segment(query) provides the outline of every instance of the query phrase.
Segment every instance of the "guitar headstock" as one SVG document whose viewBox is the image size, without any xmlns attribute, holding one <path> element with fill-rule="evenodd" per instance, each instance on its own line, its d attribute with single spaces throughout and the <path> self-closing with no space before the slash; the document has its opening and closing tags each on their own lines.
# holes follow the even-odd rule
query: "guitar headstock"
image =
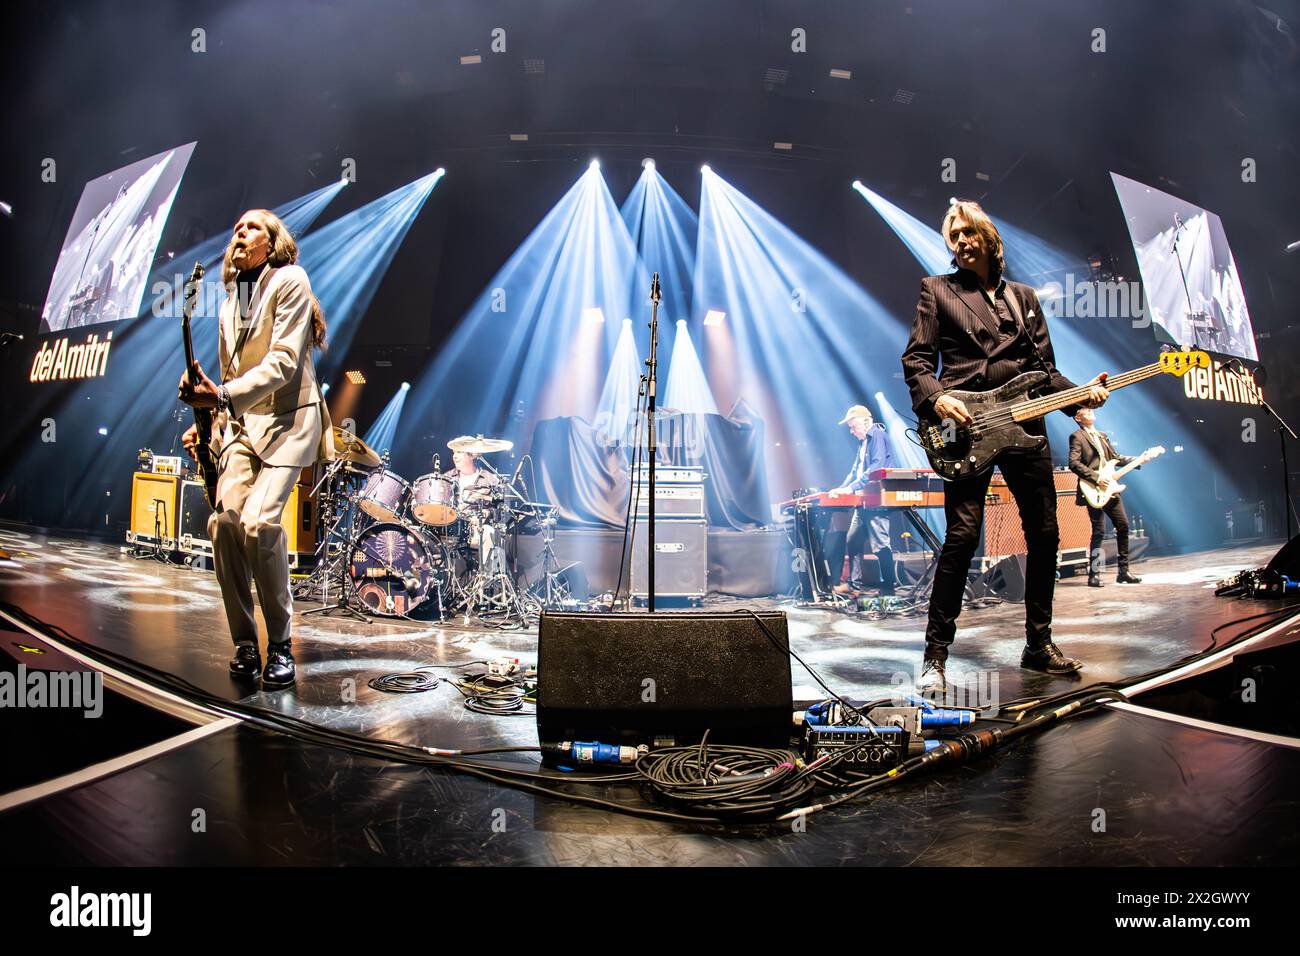
<svg viewBox="0 0 1300 956">
<path fill-rule="evenodd" d="M 1210 368 L 1211 360 L 1208 353 L 1201 351 L 1170 351 L 1161 353 L 1159 357 L 1160 371 L 1180 377 L 1193 368 Z"/>
<path fill-rule="evenodd" d="M 182 310 L 183 317 L 187 318 L 192 312 L 202 280 L 205 274 L 205 270 L 201 261 L 196 261 L 192 273 L 186 281 L 184 289 L 184 302 Z"/>
</svg>

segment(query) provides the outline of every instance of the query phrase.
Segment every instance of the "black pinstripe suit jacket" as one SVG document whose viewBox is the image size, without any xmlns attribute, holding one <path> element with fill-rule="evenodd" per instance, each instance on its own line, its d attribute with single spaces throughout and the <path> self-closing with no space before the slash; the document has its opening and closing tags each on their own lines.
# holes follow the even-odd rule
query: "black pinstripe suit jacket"
<svg viewBox="0 0 1300 956">
<path fill-rule="evenodd" d="M 930 403 L 942 392 L 952 389 L 983 391 L 1000 386 L 1021 373 L 1039 367 L 1030 359 L 988 361 L 999 339 L 997 316 L 979 289 L 973 273 L 961 269 L 953 274 L 924 277 L 909 340 L 902 356 L 902 365 L 915 412 L 928 411 Z M 1025 284 L 1007 281 L 1007 289 L 1034 344 L 1052 380 L 1046 389 L 1050 394 L 1076 386 L 1056 369 L 1044 312 L 1033 289 Z M 1073 416 L 1077 406 L 1063 410 Z"/>
</svg>

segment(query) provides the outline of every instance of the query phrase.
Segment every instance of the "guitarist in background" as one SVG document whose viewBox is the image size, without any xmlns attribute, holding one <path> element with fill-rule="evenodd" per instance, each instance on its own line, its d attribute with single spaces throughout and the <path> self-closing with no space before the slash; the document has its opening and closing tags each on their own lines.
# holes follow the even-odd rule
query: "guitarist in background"
<svg viewBox="0 0 1300 956">
<path fill-rule="evenodd" d="M 332 425 L 314 371 L 313 349 L 325 347 L 326 325 L 305 271 L 297 265 L 298 247 L 284 223 L 268 210 L 250 210 L 239 219 L 223 258 L 222 277 L 228 294 L 219 311 L 222 384 L 215 384 L 195 363 L 193 386 L 188 375 L 181 376 L 180 399 L 190 405 L 216 409 L 213 435 L 200 437 L 210 442 L 218 465 L 217 506 L 208 523 L 216 573 L 236 651 L 229 668 L 236 677 L 261 680 L 265 690 L 289 686 L 295 681 L 295 665 L 290 646 L 291 597 L 286 535 L 279 521 L 302 469 L 333 457 Z M 267 660 L 263 671 L 249 579 L 254 580 L 268 631 Z M 192 426 L 182 440 L 192 456 L 200 439 Z"/>
<path fill-rule="evenodd" d="M 1117 493 L 1100 509 L 1090 506 L 1081 489 L 1076 492 L 1076 503 L 1087 506 L 1092 528 L 1089 550 L 1089 569 L 1088 586 L 1103 587 L 1100 577 L 1101 555 L 1100 548 L 1104 532 L 1104 516 L 1109 516 L 1116 534 L 1118 571 L 1117 584 L 1139 584 L 1142 580 L 1129 572 L 1128 520 L 1121 496 Z M 1091 409 L 1081 407 L 1074 418 L 1081 427 L 1070 436 L 1069 467 L 1079 477 L 1096 483 L 1101 491 L 1105 491 L 1111 480 L 1101 478 L 1098 471 L 1108 461 L 1116 461 L 1121 467 L 1133 461 L 1132 457 L 1118 455 L 1108 436 L 1095 428 L 1095 415 Z"/>
<path fill-rule="evenodd" d="M 1057 370 L 1043 310 L 1032 287 L 1004 280 L 1003 244 L 997 228 L 977 203 L 959 200 L 948 209 L 941 232 L 954 257 L 955 273 L 924 278 L 911 333 L 901 360 L 915 410 L 966 426 L 973 420 L 963 401 L 944 393 L 952 388 L 981 391 L 997 388 L 1022 373 L 1041 369 L 1051 377 L 1045 391 L 1053 393 L 1076 387 Z M 1017 504 L 1028 547 L 1025 584 L 1026 642 L 1020 666 L 1053 674 L 1069 674 L 1081 669 L 1082 663 L 1063 654 L 1051 639 L 1052 606 L 1059 541 L 1051 451 L 1046 444 L 1031 452 L 1008 449 L 995 459 Z M 980 537 L 991 470 L 945 483 L 946 536 L 934 579 L 919 688 L 924 694 L 946 688 L 945 665 L 955 634 L 971 562 Z M 1101 406 L 1109 395 L 1101 374 L 1091 382 L 1086 405 Z M 1045 435 L 1044 421 L 1025 422 L 1025 431 Z M 1071 415 L 1078 406 L 1062 409 Z"/>
</svg>

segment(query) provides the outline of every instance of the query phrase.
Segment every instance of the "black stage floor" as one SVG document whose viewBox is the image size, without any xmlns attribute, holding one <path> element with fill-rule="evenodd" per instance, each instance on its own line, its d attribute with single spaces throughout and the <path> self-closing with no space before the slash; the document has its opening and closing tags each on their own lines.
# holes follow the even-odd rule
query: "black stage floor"
<svg viewBox="0 0 1300 956">
<path fill-rule="evenodd" d="M 103 864 L 839 865 L 1242 865 L 1295 863 L 1300 856 L 1300 749 L 1289 742 L 1205 729 L 1140 713 L 1110 709 L 1018 741 L 1001 752 L 809 818 L 805 832 L 746 832 L 635 819 L 444 772 L 349 754 L 229 720 L 99 779 L 43 793 L 0 814 L 0 834 L 13 860 Z M 231 650 L 212 575 L 123 556 L 116 547 L 9 527 L 0 536 L 17 563 L 0 568 L 0 598 L 81 640 L 182 678 L 224 699 L 258 704 L 316 724 L 420 746 L 462 749 L 537 743 L 532 719 L 470 714 L 453 688 L 390 696 L 367 687 L 370 677 L 432 663 L 456 665 L 508 656 L 535 661 L 536 631 L 294 616 L 299 683 L 287 692 L 249 694 L 225 673 Z M 1213 627 L 1278 605 L 1213 597 L 1213 581 L 1239 569 L 1263 564 L 1278 546 L 1274 543 L 1145 561 L 1141 586 L 1088 589 L 1080 577 L 1058 585 L 1054 631 L 1059 645 L 1088 664 L 1080 681 L 1021 671 L 1022 605 L 969 609 L 964 613 L 950 671 L 996 672 L 1000 700 L 1062 692 L 1096 681 L 1121 680 L 1166 666 L 1208 646 Z M 842 695 L 864 699 L 890 695 L 901 675 L 912 677 L 922 649 L 923 617 L 876 619 L 790 606 L 791 646 Z M 794 665 L 795 700 L 825 696 Z M 29 633 L 0 632 L 8 648 L 37 640 Z M 777 601 L 747 601 L 745 607 L 777 607 Z"/>
</svg>

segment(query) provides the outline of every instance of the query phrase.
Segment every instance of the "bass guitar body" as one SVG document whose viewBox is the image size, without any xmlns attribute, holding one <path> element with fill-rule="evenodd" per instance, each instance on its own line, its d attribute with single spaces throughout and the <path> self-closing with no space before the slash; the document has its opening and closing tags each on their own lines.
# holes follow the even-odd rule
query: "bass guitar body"
<svg viewBox="0 0 1300 956">
<path fill-rule="evenodd" d="M 1035 371 L 1021 374 L 997 389 L 982 392 L 953 390 L 942 393 L 963 402 L 974 421 L 970 426 L 959 425 L 953 420 L 942 420 L 931 414 L 919 416 L 917 430 L 919 439 L 934 470 L 946 481 L 974 476 L 989 470 L 998 454 L 1009 449 L 1032 451 L 1040 449 L 1048 442 L 1045 435 L 1031 435 L 1012 415 L 1012 407 L 1036 396 L 1050 379 L 1046 372 Z"/>
</svg>

